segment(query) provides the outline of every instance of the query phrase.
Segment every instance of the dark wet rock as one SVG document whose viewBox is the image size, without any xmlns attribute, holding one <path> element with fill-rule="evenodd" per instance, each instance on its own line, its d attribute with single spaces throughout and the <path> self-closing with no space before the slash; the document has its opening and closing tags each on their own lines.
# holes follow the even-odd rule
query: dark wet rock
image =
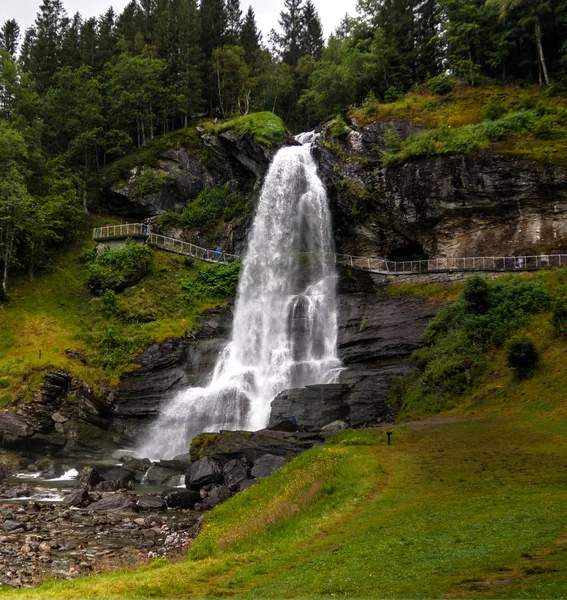
<svg viewBox="0 0 567 600">
<path fill-rule="evenodd" d="M 76 489 L 67 494 L 62 501 L 62 505 L 66 507 L 84 507 L 88 505 L 91 501 L 91 497 L 86 489 Z"/>
<path fill-rule="evenodd" d="M 131 497 L 120 494 L 113 494 L 104 497 L 100 500 L 92 504 L 88 507 L 89 511 L 96 511 L 100 512 L 109 511 L 137 511 L 138 509 L 135 499 Z"/>
<path fill-rule="evenodd" d="M 137 500 L 137 505 L 139 509 L 143 511 L 158 510 L 164 510 L 167 506 L 165 499 L 155 496 L 145 495 L 147 496 L 139 496 Z"/>
<path fill-rule="evenodd" d="M 201 509 L 205 510 L 210 509 L 224 502 L 230 498 L 232 494 L 228 486 L 224 485 L 215 486 L 207 493 L 206 497 L 202 499 L 201 505 Z"/>
<path fill-rule="evenodd" d="M 269 476 L 277 470 L 287 464 L 287 462 L 284 457 L 267 454 L 259 458 L 255 461 L 251 470 L 251 476 L 254 478 L 264 478 Z"/>
<path fill-rule="evenodd" d="M 248 467 L 240 460 L 236 459 L 232 459 L 223 466 L 223 479 L 226 486 L 237 486 L 242 481 L 248 477 Z"/>
<path fill-rule="evenodd" d="M 0 483 L 1 483 L 5 480 L 9 473 L 9 470 L 7 466 L 1 463 L 0 464 Z"/>
<path fill-rule="evenodd" d="M 295 456 L 312 447 L 313 442 L 309 440 L 299 440 L 292 434 L 285 432 L 266 430 L 253 432 L 224 431 L 218 434 L 205 433 L 193 439 L 191 446 L 191 454 L 196 458 L 207 456 L 214 458 L 223 464 L 233 459 L 243 459 L 248 463 L 252 463 L 261 456 L 268 454 L 289 457 Z"/>
<path fill-rule="evenodd" d="M 272 423 L 271 421 L 276 419 L 275 415 L 272 414 L 270 418 L 270 423 L 267 428 L 274 431 L 295 432 L 299 431 L 299 427 L 296 421 L 295 417 L 293 417 L 293 420 L 287 419 L 278 422 Z"/>
<path fill-rule="evenodd" d="M 61 477 L 65 473 L 66 469 L 60 462 L 54 461 L 49 464 L 46 468 L 41 471 L 40 477 L 46 479 L 52 479 Z"/>
<path fill-rule="evenodd" d="M 142 175 L 144 168 L 133 169 L 128 182 L 119 184 L 115 183 L 105 190 L 104 201 L 111 212 L 124 216 L 142 218 L 160 214 L 169 210 L 182 210 L 188 201 L 195 198 L 203 190 L 209 178 L 197 154 L 182 148 L 172 148 L 163 152 L 159 158 L 159 169 L 151 169 L 155 174 L 168 176 L 167 181 L 159 191 L 141 196 L 136 196 L 135 180 Z"/>
<path fill-rule="evenodd" d="M 124 488 L 132 488 L 135 481 L 135 476 L 133 472 L 122 467 L 114 467 L 103 474 L 103 483 L 111 482 L 117 485 L 117 489 Z M 97 488 L 102 484 L 98 484 Z"/>
<path fill-rule="evenodd" d="M 222 478 L 222 471 L 217 461 L 209 457 L 204 457 L 191 464 L 186 476 L 186 488 L 193 490 L 199 490 L 205 485 L 219 482 Z"/>
<path fill-rule="evenodd" d="M 298 425 L 310 428 L 318 428 L 334 420 L 347 418 L 349 413 L 349 407 L 347 396 L 350 390 L 348 386 L 343 384 L 325 384 L 321 385 L 313 385 L 302 388 L 283 391 L 272 401 L 269 428 L 285 419 L 295 419 Z"/>
<path fill-rule="evenodd" d="M 120 482 L 112 480 L 106 480 L 99 483 L 94 487 L 94 491 L 99 492 L 115 492 L 133 487 L 132 484 L 128 485 L 121 485 Z"/>
<path fill-rule="evenodd" d="M 421 248 L 424 254 L 435 256 L 502 256 L 543 243 L 567 237 L 567 205 L 564 199 L 564 190 L 567 183 L 567 167 L 486 152 L 461 156 L 441 156 L 410 161 L 397 167 L 383 168 L 380 149 L 384 147 L 384 133 L 393 126 L 402 138 L 419 130 L 408 121 L 391 121 L 356 127 L 339 148 L 335 141 L 328 145 L 324 138 L 318 141 L 314 150 L 319 173 L 328 191 L 340 253 L 362 256 L 410 255 Z"/>
<path fill-rule="evenodd" d="M 101 472 L 95 468 L 85 467 L 79 471 L 78 480 L 80 484 L 88 489 L 92 489 L 101 482 L 103 481 L 103 476 Z"/>
<path fill-rule="evenodd" d="M 144 482 L 150 485 L 161 485 L 163 484 L 173 477 L 175 477 L 178 473 L 177 471 L 162 467 L 158 464 L 154 464 L 146 473 L 144 478 Z M 183 471 L 185 471 L 187 467 L 185 464 Z"/>
<path fill-rule="evenodd" d="M 12 532 L 18 530 L 25 530 L 27 526 L 23 522 L 7 519 L 2 523 L 2 529 L 7 532 Z"/>
<path fill-rule="evenodd" d="M 181 491 L 169 492 L 163 496 L 168 507 L 173 508 L 192 509 L 195 504 L 201 500 L 201 497 L 198 491 L 188 490 L 179 490 Z"/>
<path fill-rule="evenodd" d="M 147 348 L 136 360 L 140 368 L 124 377 L 113 395 L 115 419 L 111 430 L 129 435 L 131 440 L 135 440 L 144 426 L 159 413 L 159 407 L 179 390 L 191 386 L 203 385 L 212 372 L 219 352 L 226 343 L 230 334 L 232 317 L 232 311 L 228 308 L 207 311 L 199 318 L 200 329 L 190 337 L 169 339 L 161 344 L 154 344 Z"/>
<path fill-rule="evenodd" d="M 257 482 L 256 479 L 245 479 L 238 484 L 238 491 L 242 491 L 251 487 Z"/>
<path fill-rule="evenodd" d="M 149 459 L 145 458 L 141 459 L 133 458 L 129 458 L 124 461 L 122 467 L 127 470 L 135 474 L 137 480 L 140 480 L 147 471 L 152 467 L 152 463 Z"/>
</svg>

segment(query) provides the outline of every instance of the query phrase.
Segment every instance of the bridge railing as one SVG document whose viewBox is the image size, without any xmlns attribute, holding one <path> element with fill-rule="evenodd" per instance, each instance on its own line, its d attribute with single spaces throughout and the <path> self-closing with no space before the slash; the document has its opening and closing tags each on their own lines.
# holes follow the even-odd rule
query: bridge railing
<svg viewBox="0 0 567 600">
<path fill-rule="evenodd" d="M 516 256 L 508 257 L 477 257 L 447 258 L 413 261 L 390 261 L 380 258 L 373 258 L 344 255 L 335 255 L 336 264 L 347 266 L 358 269 L 384 273 L 401 274 L 460 271 L 485 271 L 502 272 L 531 271 L 567 267 L 567 254 L 556 254 L 554 255 Z"/>
<path fill-rule="evenodd" d="M 378 257 L 366 257 L 338 254 L 332 255 L 336 264 L 358 269 L 386 274 L 417 274 L 422 273 L 476 271 L 508 272 L 531 271 L 567 267 L 567 254 L 539 255 L 528 256 L 441 258 L 415 261 L 391 261 Z M 193 257 L 204 261 L 228 264 L 237 260 L 240 256 L 219 251 L 203 248 L 178 239 L 152 233 L 147 225 L 140 223 L 98 227 L 93 230 L 93 240 L 98 241 L 140 237 L 145 238 L 148 244 L 168 251 Z"/>
<path fill-rule="evenodd" d="M 148 244 L 172 252 L 194 257 L 203 261 L 229 264 L 237 260 L 240 256 L 220 251 L 206 249 L 178 239 L 152 233 L 148 237 Z"/>
<path fill-rule="evenodd" d="M 93 240 L 98 241 L 103 241 L 109 239 L 115 239 L 141 237 L 147 236 L 149 232 L 148 226 L 141 223 L 133 223 L 129 224 L 125 224 L 93 228 Z"/>
</svg>

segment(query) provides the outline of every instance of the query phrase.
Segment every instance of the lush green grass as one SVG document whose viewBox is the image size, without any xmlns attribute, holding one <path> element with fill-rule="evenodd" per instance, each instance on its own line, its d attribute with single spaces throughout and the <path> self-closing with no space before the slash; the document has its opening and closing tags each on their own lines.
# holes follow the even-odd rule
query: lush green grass
<svg viewBox="0 0 567 600">
<path fill-rule="evenodd" d="M 281 119 L 276 115 L 270 112 L 259 112 L 236 118 L 212 128 L 215 133 L 221 133 L 229 131 L 233 131 L 237 134 L 244 137 L 248 137 L 262 144 L 269 146 L 278 146 L 284 141 L 286 133 L 285 125 Z"/>
<path fill-rule="evenodd" d="M 10 302 L 0 304 L 0 406 L 18 397 L 29 398 L 40 386 L 46 369 L 55 367 L 69 371 L 99 389 L 116 382 L 121 374 L 136 368 L 134 358 L 150 344 L 174 336 L 181 336 L 195 327 L 197 317 L 204 309 L 224 303 L 227 297 L 210 297 L 205 293 L 189 301 L 182 295 L 181 280 L 192 281 L 208 266 L 170 253 L 154 251 L 146 276 L 137 284 L 111 298 L 106 294 L 100 298 L 89 294 L 87 283 L 89 275 L 85 258 L 95 246 L 91 239 L 91 227 L 111 223 L 113 219 L 92 217 L 85 223 L 83 236 L 77 242 L 61 251 L 50 268 L 31 280 L 24 276 L 13 277 Z M 80 350 L 87 364 L 67 354 L 66 350 Z"/>
<path fill-rule="evenodd" d="M 565 553 L 557 543 L 567 527 L 567 492 L 562 465 L 567 461 L 566 423 L 553 432 L 549 416 L 559 407 L 555 396 L 534 411 L 529 401 L 515 402 L 515 412 L 493 410 L 475 418 L 448 418 L 395 428 L 392 446 L 388 446 L 383 432 L 370 430 L 344 433 L 324 448 L 316 448 L 292 461 L 285 469 L 209 513 L 203 530 L 192 547 L 189 558 L 173 564 L 163 560 L 133 573 L 113 573 L 11 594 L 17 597 L 67 598 L 210 597 L 227 596 L 285 598 L 356 597 L 360 598 L 457 597 L 534 597 L 541 588 L 548 591 L 547 597 L 563 597 L 567 592 Z"/>
<path fill-rule="evenodd" d="M 567 163 L 567 126 L 565 110 L 565 97 L 547 94 L 538 87 L 523 88 L 491 82 L 485 82 L 476 88 L 459 83 L 452 92 L 444 96 L 436 95 L 424 85 L 395 102 L 383 105 L 375 100 L 370 100 L 362 107 L 351 112 L 350 116 L 361 126 L 376 121 L 386 121 L 398 119 L 409 120 L 418 128 L 429 130 L 412 136 L 404 142 L 392 144 L 385 156 L 385 163 L 390 166 L 421 157 L 441 155 L 464 154 L 485 150 L 509 154 L 561 164 Z"/>
</svg>

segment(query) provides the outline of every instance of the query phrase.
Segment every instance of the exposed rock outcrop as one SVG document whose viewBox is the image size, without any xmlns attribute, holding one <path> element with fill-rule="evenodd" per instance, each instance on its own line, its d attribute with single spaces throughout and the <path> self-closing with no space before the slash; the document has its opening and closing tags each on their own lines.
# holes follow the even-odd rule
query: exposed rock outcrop
<svg viewBox="0 0 567 600">
<path fill-rule="evenodd" d="M 409 256 L 422 253 L 432 256 L 504 256 L 511 252 L 522 251 L 541 243 L 567 237 L 567 168 L 506 155 L 483 153 L 464 156 L 444 156 L 415 160 L 394 168 L 383 168 L 381 161 L 385 130 L 394 128 L 402 139 L 417 131 L 416 127 L 405 121 L 376 123 L 360 128 L 354 126 L 345 144 L 324 137 L 318 142 L 315 152 L 320 172 L 329 192 L 341 252 L 370 256 Z"/>
</svg>

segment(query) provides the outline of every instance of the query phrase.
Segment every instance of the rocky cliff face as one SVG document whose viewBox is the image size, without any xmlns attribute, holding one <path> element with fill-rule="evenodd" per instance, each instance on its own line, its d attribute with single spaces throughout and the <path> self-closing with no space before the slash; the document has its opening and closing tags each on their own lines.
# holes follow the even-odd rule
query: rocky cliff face
<svg viewBox="0 0 567 600">
<path fill-rule="evenodd" d="M 524 251 L 536 245 L 567 237 L 567 168 L 509 156 L 486 153 L 464 156 L 446 156 L 421 159 L 394 168 L 383 168 L 381 161 L 385 130 L 394 128 L 402 139 L 418 131 L 407 122 L 396 121 L 388 123 L 377 123 L 361 128 L 354 126 L 343 143 L 332 139 L 326 133 L 319 140 L 315 151 L 321 175 L 327 185 L 335 218 L 339 248 L 342 252 L 362 255 L 398 257 L 425 254 L 432 256 L 492 256 Z"/>
</svg>

